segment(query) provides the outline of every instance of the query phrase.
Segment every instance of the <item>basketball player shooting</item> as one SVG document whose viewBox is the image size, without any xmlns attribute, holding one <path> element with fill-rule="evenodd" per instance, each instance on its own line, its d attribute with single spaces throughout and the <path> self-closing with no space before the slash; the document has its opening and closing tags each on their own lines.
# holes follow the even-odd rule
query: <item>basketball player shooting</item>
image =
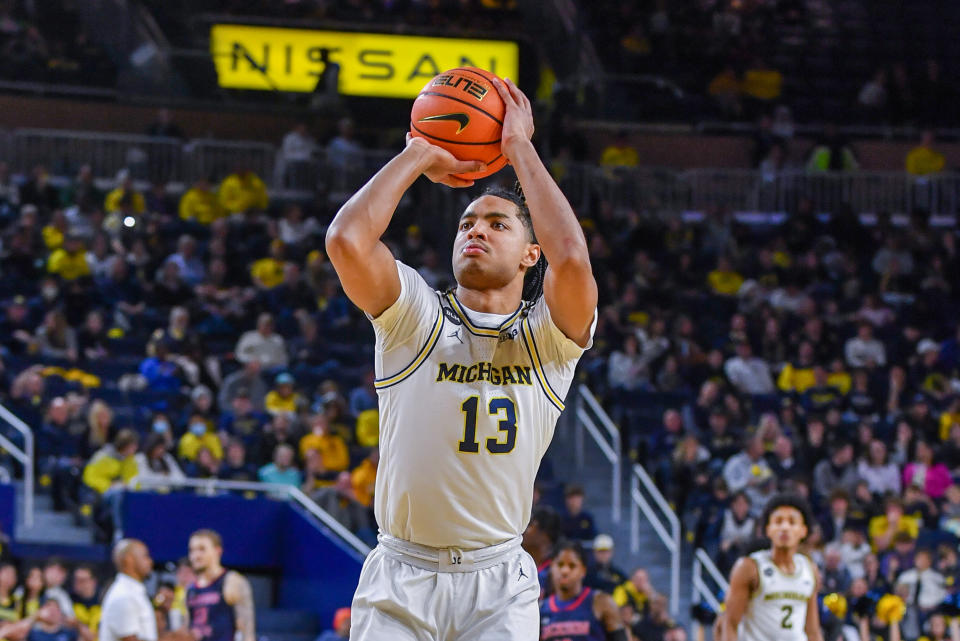
<svg viewBox="0 0 960 641">
<path fill-rule="evenodd" d="M 783 494 L 771 497 L 761 518 L 772 547 L 738 559 L 732 571 L 724 611 L 720 616 L 721 641 L 823 641 L 819 619 L 817 597 L 819 577 L 816 567 L 809 557 L 798 552 L 799 545 L 806 538 L 811 522 L 809 507 L 803 499 L 797 496 Z"/>
<path fill-rule="evenodd" d="M 351 640 L 536 640 L 539 630 L 537 571 L 533 559 L 520 548 L 521 533 L 529 521 L 535 475 L 553 434 L 578 359 L 591 342 L 596 315 L 597 292 L 585 239 L 572 209 L 542 163 L 531 141 L 534 125 L 530 101 L 511 81 L 493 83 L 506 105 L 501 140 L 502 151 L 514 167 L 525 198 L 503 190 L 474 199 L 460 217 L 451 257 L 457 286 L 447 294 L 431 290 L 414 269 L 395 260 L 381 239 L 403 194 L 420 175 L 452 187 L 467 187 L 474 183 L 453 175 L 484 170 L 481 162 L 465 162 L 421 138 L 414 138 L 342 207 L 327 231 L 326 248 L 347 296 L 369 316 L 375 328 L 381 455 L 375 490 L 375 514 L 380 531 L 378 545 L 365 560 L 353 602 Z M 525 275 L 536 275 L 542 255 L 550 261 L 542 279 L 542 295 L 523 296 Z"/>
</svg>

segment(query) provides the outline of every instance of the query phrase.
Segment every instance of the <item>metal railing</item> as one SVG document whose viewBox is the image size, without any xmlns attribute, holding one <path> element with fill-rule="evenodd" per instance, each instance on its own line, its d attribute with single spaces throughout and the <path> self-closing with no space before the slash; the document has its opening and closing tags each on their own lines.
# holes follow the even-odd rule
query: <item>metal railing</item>
<svg viewBox="0 0 960 641">
<path fill-rule="evenodd" d="M 692 594 L 691 603 L 694 605 L 704 602 L 716 613 L 721 613 L 721 601 L 715 595 L 719 592 L 725 594 L 729 588 L 729 584 L 708 554 L 703 548 L 696 548 L 694 555 L 692 570 Z M 709 586 L 705 579 L 711 579 L 714 584 L 714 590 Z M 703 574 L 706 569 L 706 576 Z"/>
<path fill-rule="evenodd" d="M 679 590 L 681 549 L 681 529 L 679 519 L 651 478 L 639 464 L 632 467 L 630 524 L 631 528 L 631 549 L 634 554 L 638 553 L 640 548 L 640 516 L 641 510 L 670 554 L 670 612 L 675 618 L 679 613 Z M 641 486 L 646 490 L 659 510 L 659 514 L 641 490 Z"/>
<path fill-rule="evenodd" d="M 621 439 L 619 429 L 612 421 L 586 385 L 580 385 L 578 389 L 576 412 L 578 422 L 575 437 L 575 453 L 578 469 L 582 470 L 584 465 L 583 446 L 583 432 L 585 428 L 611 466 L 611 506 L 613 523 L 621 522 L 622 500 Z M 597 426 L 597 421 L 605 429 L 606 437 Z"/>
<path fill-rule="evenodd" d="M 11 427 L 22 435 L 24 444 L 22 449 L 0 433 L 0 445 L 15 459 L 23 465 L 24 500 L 23 513 L 24 525 L 28 528 L 33 527 L 34 517 L 34 497 L 35 493 L 34 482 L 35 471 L 34 460 L 34 439 L 32 430 L 28 425 L 0 403 L 0 418 L 7 422 Z"/>
<path fill-rule="evenodd" d="M 320 507 L 297 487 L 287 485 L 255 482 L 226 481 L 215 479 L 197 479 L 185 478 L 181 479 L 151 478 L 147 479 L 133 478 L 128 485 L 130 490 L 168 488 L 196 488 L 200 493 L 212 496 L 223 493 L 238 492 L 253 492 L 266 494 L 272 497 L 295 502 L 307 511 L 365 558 L 371 549 L 355 535 L 332 516 Z"/>
<path fill-rule="evenodd" d="M 858 213 L 888 212 L 896 216 L 921 207 L 936 215 L 955 215 L 960 207 L 960 174 L 947 173 L 918 177 L 902 172 L 863 171 L 841 172 L 809 172 L 805 170 L 768 171 L 748 169 L 695 169 L 682 171 L 653 167 L 602 167 L 592 164 L 553 162 L 550 167 L 574 208 L 586 211 L 599 199 L 617 208 L 676 213 L 722 207 L 741 212 L 791 212 L 803 197 L 812 200 L 817 211 L 831 212 L 848 203 Z M 81 165 L 90 163 L 96 178 L 113 180 L 120 169 L 129 169 L 134 179 L 189 183 L 201 177 L 221 178 L 240 166 L 253 170 L 273 190 L 309 198 L 318 193 L 327 193 L 331 200 L 346 200 L 394 154 L 392 150 L 367 150 L 346 156 L 319 148 L 311 160 L 286 163 L 275 145 L 263 142 L 204 139 L 184 140 L 137 135 L 49 129 L 16 129 L 0 139 L 4 158 L 15 170 L 26 171 L 38 164 L 46 164 L 53 175 L 72 177 Z M 434 189 L 431 194 L 445 193 Z"/>
</svg>

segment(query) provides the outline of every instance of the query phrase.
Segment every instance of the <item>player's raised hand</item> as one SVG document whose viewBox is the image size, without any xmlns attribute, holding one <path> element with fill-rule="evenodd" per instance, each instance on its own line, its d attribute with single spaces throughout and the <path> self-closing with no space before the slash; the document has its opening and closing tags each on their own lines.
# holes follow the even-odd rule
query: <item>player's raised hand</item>
<svg viewBox="0 0 960 641">
<path fill-rule="evenodd" d="M 526 95 L 508 78 L 501 81 L 495 78 L 493 82 L 505 105 L 505 113 L 501 137 L 501 150 L 509 161 L 511 158 L 511 151 L 515 145 L 529 141 L 534 132 L 533 110 L 530 102 Z"/>
<path fill-rule="evenodd" d="M 446 150 L 429 142 L 423 138 L 411 136 L 408 132 L 406 138 L 407 149 L 413 149 L 420 153 L 421 163 L 421 172 L 433 182 L 444 184 L 450 187 L 459 188 L 472 186 L 475 182 L 458 177 L 452 174 L 463 174 L 481 171 L 485 170 L 485 164 L 479 161 L 461 161 Z"/>
</svg>

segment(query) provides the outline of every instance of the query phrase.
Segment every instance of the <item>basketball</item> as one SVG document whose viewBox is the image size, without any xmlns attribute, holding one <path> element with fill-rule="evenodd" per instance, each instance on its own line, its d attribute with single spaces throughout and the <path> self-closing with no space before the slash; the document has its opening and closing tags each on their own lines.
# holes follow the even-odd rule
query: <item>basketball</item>
<svg viewBox="0 0 960 641">
<path fill-rule="evenodd" d="M 457 175 L 470 181 L 494 174 L 506 165 L 506 159 L 501 152 L 501 135 L 505 106 L 492 81 L 497 75 L 475 67 L 459 67 L 442 73 L 430 80 L 415 99 L 411 114 L 411 133 L 447 150 L 460 160 L 478 160 L 487 164 L 487 171 Z"/>
</svg>

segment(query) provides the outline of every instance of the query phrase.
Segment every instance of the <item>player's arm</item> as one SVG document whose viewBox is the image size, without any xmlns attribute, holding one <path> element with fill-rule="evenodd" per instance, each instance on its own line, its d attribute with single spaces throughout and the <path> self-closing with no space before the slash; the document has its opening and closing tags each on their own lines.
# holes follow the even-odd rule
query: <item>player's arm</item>
<svg viewBox="0 0 960 641">
<path fill-rule="evenodd" d="M 479 171 L 483 164 L 475 161 L 460 161 L 444 149 L 430 144 L 425 139 L 408 137 L 406 148 L 386 165 L 341 207 L 326 233 L 325 245 L 328 256 L 336 271 L 346 294 L 356 305 L 373 317 L 377 317 L 397 300 L 401 291 L 399 274 L 390 250 L 380 239 L 385 232 L 402 196 L 422 173 L 431 180 L 455 187 L 471 186 L 474 182 L 456 178 L 450 174 Z"/>
<path fill-rule="evenodd" d="M 251 587 L 248 580 L 239 573 L 231 571 L 226 576 L 224 586 L 224 599 L 227 604 L 232 606 L 234 612 L 235 626 L 240 635 L 239 641 L 256 641 L 255 630 L 254 603 Z"/>
<path fill-rule="evenodd" d="M 817 596 L 819 592 L 820 584 L 820 577 L 819 572 L 815 564 L 811 560 L 810 564 L 814 574 L 814 582 L 815 588 L 808 602 L 806 615 L 805 630 L 808 641 L 824 641 L 821 628 L 819 614 L 819 605 Z"/>
<path fill-rule="evenodd" d="M 506 106 L 501 142 L 501 149 L 514 168 L 523 191 L 530 212 L 535 234 L 548 263 L 544 284 L 544 297 L 554 323 L 568 337 L 582 347 L 586 346 L 597 303 L 597 287 L 591 268 L 587 244 L 581 227 L 569 203 L 541 160 L 530 139 L 534 130 L 532 108 L 529 100 L 511 80 L 494 83 Z"/>
<path fill-rule="evenodd" d="M 721 621 L 722 641 L 736 641 L 738 627 L 749 603 L 750 596 L 757 587 L 759 582 L 759 576 L 756 562 L 749 558 L 745 557 L 737 561 L 731 573 L 730 584 L 726 596 L 724 614 Z"/>
<path fill-rule="evenodd" d="M 602 592 L 596 592 L 593 601 L 593 610 L 596 617 L 601 621 L 606 634 L 606 641 L 627 641 L 628 637 L 619 613 L 619 609 L 613 599 L 609 594 Z"/>
</svg>

